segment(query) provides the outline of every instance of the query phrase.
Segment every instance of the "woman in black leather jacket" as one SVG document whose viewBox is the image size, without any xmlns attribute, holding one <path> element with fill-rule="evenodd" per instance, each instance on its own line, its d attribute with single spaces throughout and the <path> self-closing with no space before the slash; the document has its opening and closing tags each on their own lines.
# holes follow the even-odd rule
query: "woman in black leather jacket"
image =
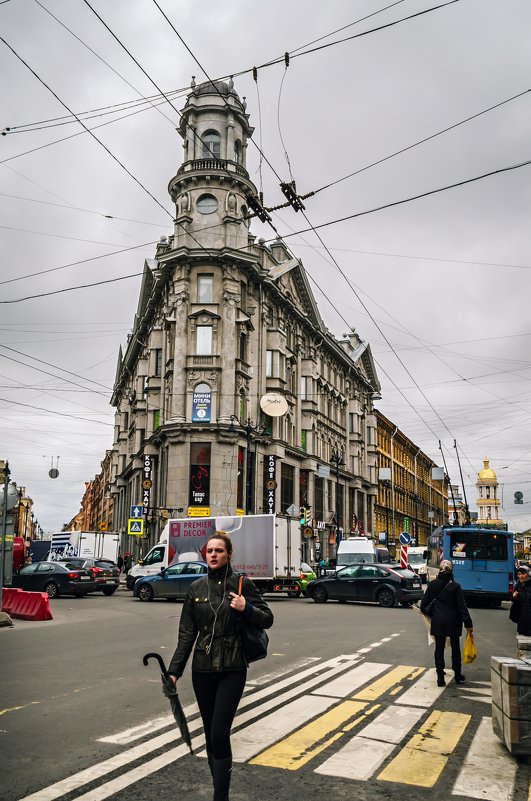
<svg viewBox="0 0 531 801">
<path fill-rule="evenodd" d="M 178 643 L 169 667 L 169 672 L 175 682 L 181 677 L 190 654 L 195 645 L 192 663 L 192 681 L 204 727 L 208 760 L 214 784 L 214 801 L 228 801 L 232 762 L 230 731 L 244 689 L 248 667 L 238 630 L 240 616 L 261 628 L 270 628 L 273 623 L 273 614 L 250 579 L 244 578 L 241 596 L 238 592 L 238 577 L 231 570 L 232 542 L 226 532 L 217 532 L 207 540 L 206 551 L 208 575 L 193 582 L 184 601 L 179 627 Z"/>
</svg>

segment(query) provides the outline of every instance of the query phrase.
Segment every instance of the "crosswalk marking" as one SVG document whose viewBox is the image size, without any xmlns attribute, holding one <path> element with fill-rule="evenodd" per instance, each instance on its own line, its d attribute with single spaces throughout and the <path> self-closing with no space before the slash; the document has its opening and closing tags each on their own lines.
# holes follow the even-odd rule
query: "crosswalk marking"
<svg viewBox="0 0 531 801">
<path fill-rule="evenodd" d="M 406 706 L 418 706 L 426 708 L 431 707 L 443 692 L 445 688 L 437 686 L 436 673 L 435 669 L 427 669 L 417 682 L 397 699 L 396 703 L 402 704 Z"/>
<path fill-rule="evenodd" d="M 318 689 L 314 690 L 313 693 L 337 698 L 343 698 L 356 689 L 391 667 L 390 665 L 377 663 L 364 662 L 338 677 L 333 681 L 327 683 Z"/>
<path fill-rule="evenodd" d="M 363 715 L 357 715 L 367 709 L 368 703 L 357 701 L 344 701 L 318 718 L 250 761 L 254 764 L 292 770 L 297 770 L 338 739 L 343 735 L 343 730 L 337 731 L 342 725 L 352 721 L 351 725 L 358 723 L 365 719 L 367 712 Z M 331 735 L 326 739 L 327 734 Z"/>
<path fill-rule="evenodd" d="M 315 772 L 321 774 L 365 781 L 369 779 L 392 752 L 396 746 L 426 712 L 423 708 L 410 708 L 393 705 L 382 712 L 358 734 L 337 752 L 327 759 L 323 764 L 316 768 Z"/>
<path fill-rule="evenodd" d="M 492 719 L 485 716 L 480 723 L 453 789 L 453 794 L 491 801 L 510 801 L 516 775 L 516 760 L 507 758 L 508 754 L 505 748 L 495 735 L 492 728 Z"/>
<path fill-rule="evenodd" d="M 431 787 L 435 784 L 470 720 L 470 715 L 459 713 L 434 711 L 420 728 L 419 733 L 412 736 L 409 742 L 386 767 L 377 777 L 381 780 L 425 787 Z"/>
<path fill-rule="evenodd" d="M 423 672 L 422 668 L 418 668 L 407 666 L 399 666 L 394 668 L 381 678 L 364 688 L 353 696 L 354 699 L 359 700 L 373 701 L 402 680 L 408 678 L 412 678 Z"/>
</svg>

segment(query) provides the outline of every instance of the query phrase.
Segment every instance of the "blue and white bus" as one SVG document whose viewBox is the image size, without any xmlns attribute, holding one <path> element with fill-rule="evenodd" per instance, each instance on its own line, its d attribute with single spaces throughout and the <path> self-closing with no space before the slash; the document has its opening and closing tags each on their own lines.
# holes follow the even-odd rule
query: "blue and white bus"
<svg viewBox="0 0 531 801">
<path fill-rule="evenodd" d="M 498 606 L 504 600 L 510 600 L 512 596 L 515 565 L 513 532 L 478 526 L 444 526 L 435 529 L 428 539 L 428 575 L 429 581 L 438 575 L 440 562 L 444 559 L 452 562 L 454 575 L 468 599 L 483 599 L 490 605 Z"/>
</svg>

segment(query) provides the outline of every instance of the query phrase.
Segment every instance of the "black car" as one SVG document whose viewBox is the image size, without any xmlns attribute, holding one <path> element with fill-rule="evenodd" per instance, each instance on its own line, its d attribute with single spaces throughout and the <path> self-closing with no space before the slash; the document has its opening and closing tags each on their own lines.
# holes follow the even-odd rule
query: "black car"
<svg viewBox="0 0 531 801">
<path fill-rule="evenodd" d="M 307 596 L 311 598 L 317 603 L 324 603 L 330 599 L 342 602 L 351 601 L 374 601 L 385 607 L 392 607 L 399 603 L 406 607 L 423 597 L 421 581 L 412 571 L 393 565 L 387 565 L 372 563 L 359 563 L 342 568 L 331 575 L 320 578 L 310 582 L 307 587 Z"/>
<path fill-rule="evenodd" d="M 13 576 L 13 586 L 26 591 L 46 592 L 50 598 L 55 598 L 61 595 L 72 595 L 80 597 L 96 589 L 96 583 L 88 569 L 76 567 L 72 569 L 63 563 L 42 561 L 22 568 L 18 573 Z"/>
<path fill-rule="evenodd" d="M 101 591 L 105 596 L 113 595 L 119 587 L 120 579 L 120 571 L 117 565 L 113 562 L 109 560 L 77 557 L 72 557 L 59 560 L 59 563 L 75 568 L 83 568 L 88 569 L 96 583 L 95 591 Z"/>
</svg>

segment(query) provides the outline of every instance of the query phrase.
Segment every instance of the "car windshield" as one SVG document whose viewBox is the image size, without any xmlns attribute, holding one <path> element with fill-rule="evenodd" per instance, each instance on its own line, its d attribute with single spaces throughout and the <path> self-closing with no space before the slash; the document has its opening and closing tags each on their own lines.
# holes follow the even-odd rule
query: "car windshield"
<svg viewBox="0 0 531 801">
<path fill-rule="evenodd" d="M 416 574 L 412 571 L 406 568 L 401 568 L 403 567 L 393 565 L 391 569 L 393 573 L 397 573 L 406 578 L 417 578 Z"/>
<path fill-rule="evenodd" d="M 374 553 L 359 553 L 350 552 L 338 554 L 337 560 L 339 565 L 343 566 L 352 564 L 357 563 L 372 563 L 376 561 L 376 557 Z"/>
<path fill-rule="evenodd" d="M 66 563 L 61 563 L 61 565 L 60 566 L 65 568 L 69 570 L 73 570 L 71 569 L 77 570 L 82 569 L 82 563 L 78 562 L 64 562 Z"/>
<path fill-rule="evenodd" d="M 301 571 L 307 573 L 312 573 L 313 571 L 311 567 L 308 563 L 302 562 L 301 563 Z"/>
<path fill-rule="evenodd" d="M 417 565 L 424 564 L 426 561 L 422 554 L 408 554 L 408 562 L 413 565 Z"/>
</svg>

